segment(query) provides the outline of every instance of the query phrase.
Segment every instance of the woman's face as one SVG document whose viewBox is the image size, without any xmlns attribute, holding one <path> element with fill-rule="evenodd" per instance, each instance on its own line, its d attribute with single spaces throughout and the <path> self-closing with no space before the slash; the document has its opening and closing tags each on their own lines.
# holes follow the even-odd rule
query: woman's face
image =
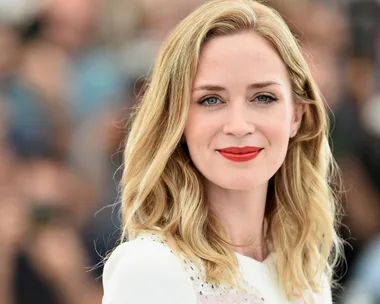
<svg viewBox="0 0 380 304">
<path fill-rule="evenodd" d="M 289 138 L 296 134 L 302 117 L 302 108 L 294 106 L 290 81 L 285 65 L 274 49 L 267 40 L 252 32 L 214 38 L 205 45 L 201 52 L 197 71 L 192 90 L 192 99 L 185 131 L 185 137 L 193 163 L 208 181 L 222 188 L 236 190 L 250 190 L 267 183 L 280 167 L 284 160 L 288 149 Z"/>
</svg>

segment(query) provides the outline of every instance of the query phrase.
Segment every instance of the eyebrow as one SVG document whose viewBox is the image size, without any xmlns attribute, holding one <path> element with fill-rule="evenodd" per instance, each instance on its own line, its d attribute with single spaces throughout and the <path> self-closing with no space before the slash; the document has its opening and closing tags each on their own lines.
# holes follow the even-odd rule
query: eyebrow
<svg viewBox="0 0 380 304">
<path fill-rule="evenodd" d="M 226 88 L 217 85 L 207 84 L 208 85 L 203 85 L 195 88 L 191 91 L 207 90 L 205 91 L 226 91 Z M 274 85 L 278 85 L 282 87 L 282 86 L 280 83 L 272 81 L 265 81 L 267 82 L 262 82 L 251 84 L 246 88 L 251 89 L 258 89 L 263 88 Z"/>
</svg>

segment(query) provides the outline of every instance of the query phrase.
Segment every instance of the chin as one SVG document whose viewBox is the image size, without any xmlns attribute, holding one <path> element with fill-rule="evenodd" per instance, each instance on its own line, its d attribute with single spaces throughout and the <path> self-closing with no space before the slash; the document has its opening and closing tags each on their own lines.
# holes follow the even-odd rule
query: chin
<svg viewBox="0 0 380 304">
<path fill-rule="evenodd" d="M 246 191 L 254 189 L 268 183 L 268 180 L 255 179 L 251 176 L 246 178 L 244 177 L 231 177 L 227 179 L 219 179 L 209 180 L 215 185 L 224 189 L 239 191 Z"/>
</svg>

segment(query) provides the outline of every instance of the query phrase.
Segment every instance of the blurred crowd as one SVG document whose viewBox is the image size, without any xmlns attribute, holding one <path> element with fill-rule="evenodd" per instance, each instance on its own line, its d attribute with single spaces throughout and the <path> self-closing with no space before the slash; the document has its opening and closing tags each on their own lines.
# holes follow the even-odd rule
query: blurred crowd
<svg viewBox="0 0 380 304">
<path fill-rule="evenodd" d="M 144 87 L 144 81 L 151 69 L 158 48 L 170 29 L 205 0 L 0 0 L 0 304 L 50 304 L 101 303 L 101 259 L 114 246 L 119 238 L 118 193 L 122 148 L 130 111 Z M 328 105 L 332 124 L 331 143 L 336 158 L 342 170 L 345 189 L 343 196 L 344 215 L 341 232 L 346 242 L 345 248 L 346 261 L 335 275 L 342 286 L 333 291 L 337 303 L 380 303 L 380 184 L 380 37 L 380 1 L 368 0 L 313 1 L 309 0 L 273 0 L 268 2 L 280 11 L 298 39 Z"/>
</svg>

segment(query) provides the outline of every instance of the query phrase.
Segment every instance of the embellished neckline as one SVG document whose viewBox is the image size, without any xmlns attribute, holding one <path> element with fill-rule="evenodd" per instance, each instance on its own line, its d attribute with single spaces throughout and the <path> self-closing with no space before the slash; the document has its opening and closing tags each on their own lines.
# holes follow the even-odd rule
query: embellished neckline
<svg viewBox="0 0 380 304">
<path fill-rule="evenodd" d="M 241 285 L 242 289 L 241 291 L 236 290 L 235 288 L 229 289 L 223 284 L 217 282 L 213 283 L 206 280 L 205 275 L 205 269 L 203 263 L 200 264 L 200 268 L 197 268 L 193 262 L 182 255 L 178 255 L 177 257 L 181 263 L 189 278 L 193 286 L 193 290 L 197 297 L 197 304 L 243 303 L 252 304 L 263 304 L 265 301 L 260 292 L 253 286 L 252 286 L 242 277 Z M 154 242 L 157 242 L 168 248 L 173 255 L 174 253 L 163 237 L 150 233 L 140 233 L 140 235 L 136 238 L 141 240 L 148 239 Z M 256 263 L 261 263 L 253 259 L 236 253 L 239 264 L 244 258 Z"/>
<path fill-rule="evenodd" d="M 273 257 L 273 253 L 269 251 L 269 253 L 265 259 L 261 262 L 255 259 L 248 256 L 246 256 L 237 252 L 234 252 L 237 257 L 239 262 L 247 263 L 254 266 L 265 267 L 270 263 Z"/>
</svg>

